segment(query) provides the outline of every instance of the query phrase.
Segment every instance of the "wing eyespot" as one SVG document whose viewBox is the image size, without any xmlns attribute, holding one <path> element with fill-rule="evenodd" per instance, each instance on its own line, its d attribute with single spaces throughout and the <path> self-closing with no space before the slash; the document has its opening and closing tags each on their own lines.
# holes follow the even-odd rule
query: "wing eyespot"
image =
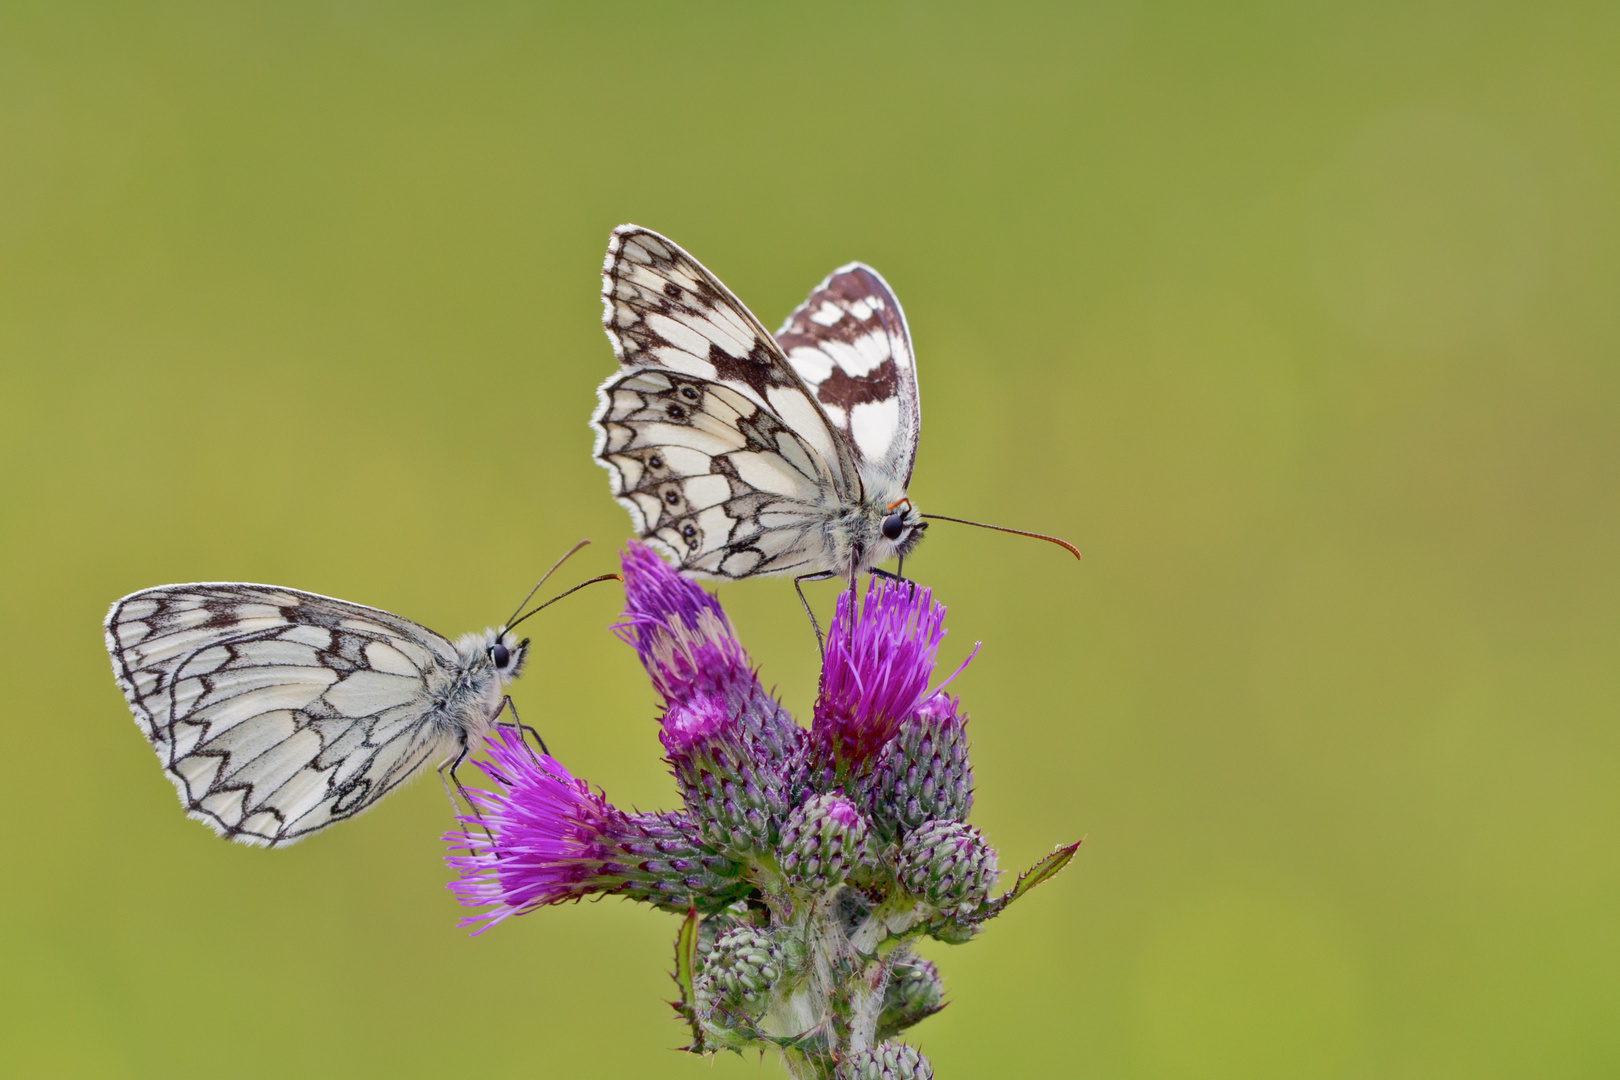
<svg viewBox="0 0 1620 1080">
<path fill-rule="evenodd" d="M 680 396 L 689 402 L 695 404 L 700 402 L 702 398 L 702 394 L 696 387 L 689 385 L 685 385 L 680 388 Z"/>
<path fill-rule="evenodd" d="M 672 403 L 665 408 L 666 415 L 668 419 L 675 421 L 681 421 L 685 419 L 687 415 L 686 410 L 678 404 Z"/>
<path fill-rule="evenodd" d="M 666 282 L 663 287 L 663 291 L 666 296 L 672 299 L 680 299 L 682 292 L 681 288 L 672 282 Z"/>
</svg>

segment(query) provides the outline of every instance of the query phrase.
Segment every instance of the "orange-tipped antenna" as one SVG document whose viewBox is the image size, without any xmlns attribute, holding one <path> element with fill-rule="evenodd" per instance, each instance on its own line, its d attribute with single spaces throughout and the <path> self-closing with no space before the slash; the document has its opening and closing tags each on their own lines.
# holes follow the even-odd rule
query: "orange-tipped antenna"
<svg viewBox="0 0 1620 1080">
<path fill-rule="evenodd" d="M 931 520 L 941 520 L 984 528 L 1048 541 L 1064 548 L 1078 559 L 1082 558 L 1081 552 L 1071 544 L 1064 540 L 1053 536 L 1022 530 L 982 523 L 935 514 L 922 514 L 923 518 Z"/>
<path fill-rule="evenodd" d="M 504 625 L 509 629 L 514 624 L 512 621 L 551 575 L 569 558 L 591 542 L 587 537 L 578 542 L 560 557 L 545 573 L 517 607 Z"/>
<path fill-rule="evenodd" d="M 509 631 L 523 621 L 561 599 L 590 585 L 609 580 L 623 580 L 618 573 L 608 573 L 589 579 L 576 585 L 547 601 L 537 606 L 508 624 L 505 629 Z"/>
</svg>

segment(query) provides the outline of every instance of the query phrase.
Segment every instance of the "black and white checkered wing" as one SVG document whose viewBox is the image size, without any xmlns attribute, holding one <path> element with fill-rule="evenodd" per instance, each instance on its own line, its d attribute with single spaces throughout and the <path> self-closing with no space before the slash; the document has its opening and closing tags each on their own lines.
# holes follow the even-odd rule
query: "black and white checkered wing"
<svg viewBox="0 0 1620 1080">
<path fill-rule="evenodd" d="M 430 723 L 430 682 L 452 668 L 456 655 L 449 641 L 419 625 L 382 611 L 298 590 L 238 583 L 169 585 L 137 592 L 114 603 L 105 622 L 105 636 L 116 680 L 190 816 L 205 822 L 223 836 L 254 845 L 281 846 L 367 809 L 421 768 L 450 750 L 444 732 Z"/>
<path fill-rule="evenodd" d="M 847 443 L 860 467 L 908 485 L 920 435 L 920 401 L 911 338 L 901 306 L 882 276 L 862 263 L 849 263 L 830 274 L 786 320 L 775 336 L 788 360 Z"/>
<path fill-rule="evenodd" d="M 848 446 L 769 333 L 723 284 L 671 240 L 628 224 L 612 234 L 603 272 L 604 326 L 622 368 L 599 388 L 599 405 L 591 421 L 597 432 L 595 457 L 609 472 L 613 495 L 630 513 L 636 532 L 692 573 L 729 578 L 831 569 L 825 527 L 860 490 L 860 475 Z"/>
<path fill-rule="evenodd" d="M 664 369 L 645 369 L 615 376 L 599 390 L 601 402 L 593 420 L 598 432 L 596 459 L 609 470 L 613 495 L 629 511 L 636 534 L 668 555 L 681 569 L 710 577 L 735 578 L 783 573 L 807 573 L 825 570 L 824 524 L 838 513 L 837 487 L 825 458 L 775 414 L 732 386 Z"/>
</svg>

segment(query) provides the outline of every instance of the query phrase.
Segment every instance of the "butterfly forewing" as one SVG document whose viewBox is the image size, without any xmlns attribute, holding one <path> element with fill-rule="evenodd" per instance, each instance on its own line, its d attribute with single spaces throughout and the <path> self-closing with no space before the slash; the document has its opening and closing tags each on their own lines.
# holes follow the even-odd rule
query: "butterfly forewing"
<svg viewBox="0 0 1620 1080">
<path fill-rule="evenodd" d="M 114 604 L 104 628 L 116 679 L 188 811 L 230 838 L 256 844 L 283 845 L 334 822 L 362 812 L 438 754 L 446 752 L 446 733 L 430 720 L 430 683 L 456 663 L 456 651 L 447 640 L 420 625 L 379 610 L 296 590 L 245 584 L 221 583 L 169 586 L 140 591 Z"/>
<path fill-rule="evenodd" d="M 841 492 L 858 490 L 858 480 L 846 448 L 836 438 L 827 419 L 774 340 L 754 316 L 714 275 L 669 239 L 631 224 L 614 229 L 603 267 L 604 327 L 624 370 L 660 369 L 725 385 L 778 416 L 823 458 Z"/>
<path fill-rule="evenodd" d="M 791 365 L 819 402 L 832 424 L 844 437 L 860 465 L 909 484 L 920 430 L 920 404 L 913 352 L 904 313 L 892 290 L 876 271 L 858 262 L 834 270 L 785 321 L 775 336 Z"/>
</svg>

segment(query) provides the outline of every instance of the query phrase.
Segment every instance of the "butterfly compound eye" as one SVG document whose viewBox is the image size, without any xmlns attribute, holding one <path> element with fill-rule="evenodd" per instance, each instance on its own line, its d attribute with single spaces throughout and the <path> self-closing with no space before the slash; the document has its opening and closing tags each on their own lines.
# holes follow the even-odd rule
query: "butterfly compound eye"
<svg viewBox="0 0 1620 1080">
<path fill-rule="evenodd" d="M 496 666 L 502 669 L 507 667 L 511 659 L 511 651 L 503 644 L 498 642 L 490 648 L 490 656 Z"/>
<path fill-rule="evenodd" d="M 903 512 L 897 511 L 889 515 L 885 518 L 881 527 L 882 535 L 891 541 L 898 540 L 905 529 L 904 520 L 905 516 Z"/>
</svg>

